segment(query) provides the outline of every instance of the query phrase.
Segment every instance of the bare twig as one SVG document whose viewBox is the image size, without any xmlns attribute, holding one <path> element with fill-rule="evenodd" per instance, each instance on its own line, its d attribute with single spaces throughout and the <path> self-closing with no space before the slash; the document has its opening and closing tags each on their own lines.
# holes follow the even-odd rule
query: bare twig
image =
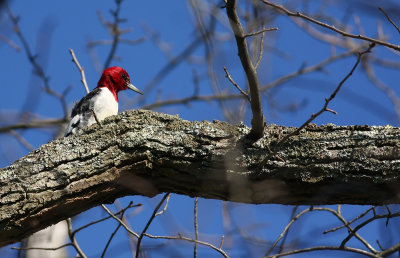
<svg viewBox="0 0 400 258">
<path fill-rule="evenodd" d="M 354 222 L 360 219 L 366 215 L 367 214 L 374 208 L 372 207 L 368 209 L 353 219 L 347 222 L 348 225 L 350 225 Z M 346 227 L 345 223 L 344 225 L 339 226 L 331 229 L 330 230 L 326 230 L 323 232 L 324 234 L 336 231 L 342 228 Z"/>
<path fill-rule="evenodd" d="M 230 257 L 221 249 L 207 242 L 202 241 L 182 236 L 179 232 L 178 235 L 178 237 L 170 236 L 157 236 L 144 233 L 144 235 L 150 238 L 157 239 L 164 239 L 179 240 L 183 240 L 199 244 L 200 245 L 202 245 L 207 246 L 217 251 L 226 258 Z M 222 239 L 220 247 L 222 247 L 223 241 Z"/>
<path fill-rule="evenodd" d="M 389 22 L 395 27 L 399 34 L 400 34 L 400 29 L 389 16 L 385 10 L 381 7 L 378 7 L 378 8 L 386 17 Z"/>
<path fill-rule="evenodd" d="M 117 217 L 103 204 L 101 205 L 106 212 L 112 217 L 120 223 L 121 223 L 124 228 L 131 234 L 136 237 L 139 238 L 139 235 L 128 227 L 121 219 Z"/>
<path fill-rule="evenodd" d="M 377 77 L 372 66 L 368 61 L 368 59 L 364 59 L 362 63 L 364 69 L 369 79 L 375 86 L 386 94 L 392 103 L 394 108 L 394 110 L 397 116 L 397 120 L 400 121 L 400 100 L 396 93 L 396 91 L 392 89 L 392 88 L 388 86 L 381 80 Z"/>
<path fill-rule="evenodd" d="M 368 37 L 363 35 L 356 35 L 339 29 L 333 26 L 315 19 L 299 12 L 293 12 L 287 9 L 281 5 L 276 4 L 266 0 L 260 0 L 264 3 L 277 9 L 290 16 L 298 17 L 309 21 L 318 25 L 336 32 L 344 36 L 358 39 L 363 40 L 390 48 L 395 50 L 400 51 L 400 45 L 397 45 L 389 43 L 385 41 L 373 38 Z"/>
<path fill-rule="evenodd" d="M 107 58 L 104 64 L 104 68 L 105 68 L 109 67 L 115 55 L 116 49 L 120 40 L 120 37 L 122 33 L 123 33 L 119 27 L 119 24 L 124 21 L 124 20 L 119 17 L 121 6 L 122 0 L 115 0 L 116 6 L 116 10 L 111 12 L 114 17 L 114 22 L 110 27 L 110 33 L 113 37 L 113 41 L 111 49 Z"/>
<path fill-rule="evenodd" d="M 327 111 L 336 114 L 335 110 L 328 109 L 328 106 L 331 101 L 336 97 L 336 95 L 340 90 L 342 86 L 352 75 L 355 70 L 359 64 L 363 55 L 370 52 L 371 50 L 375 45 L 374 43 L 371 43 L 367 50 L 358 53 L 357 61 L 356 62 L 353 66 L 351 70 L 338 85 L 335 90 L 334 90 L 330 96 L 330 97 L 325 99 L 325 103 L 321 109 L 318 112 L 311 115 L 310 118 L 294 131 L 283 138 L 276 144 L 272 152 L 263 159 L 260 164 L 259 169 L 262 169 L 264 166 L 272 156 L 276 154 L 282 144 L 284 143 L 291 137 L 298 134 L 298 133 L 315 119 L 323 113 Z"/>
<path fill-rule="evenodd" d="M 388 205 L 385 205 L 386 210 L 387 208 L 388 214 L 387 219 L 385 224 L 387 228 L 387 226 L 388 226 L 391 213 L 391 211 Z"/>
<path fill-rule="evenodd" d="M 259 53 L 258 58 L 255 65 L 255 68 L 256 70 L 261 62 L 263 54 L 264 48 L 264 44 L 265 34 L 266 33 L 262 32 L 260 42 L 259 49 Z"/>
<path fill-rule="evenodd" d="M 244 95 L 248 100 L 251 103 L 250 98 L 246 92 L 242 90 L 238 84 L 233 80 L 228 71 L 226 67 L 224 67 L 224 72 L 225 70 L 226 75 L 225 77 L 229 79 L 229 80 L 232 84 L 234 86 L 238 89 L 240 93 Z"/>
<path fill-rule="evenodd" d="M 247 34 L 244 35 L 245 38 L 253 36 L 260 34 L 264 34 L 264 32 L 273 31 L 279 30 L 277 29 L 279 28 L 263 28 L 263 29 L 256 32 L 251 33 Z"/>
<path fill-rule="evenodd" d="M 78 61 L 74 52 L 73 49 L 70 48 L 69 51 L 72 57 L 72 61 L 76 64 L 77 67 L 80 72 L 81 76 L 81 81 L 83 85 L 85 88 L 87 95 L 89 92 L 89 90 L 86 79 L 84 69 L 80 64 Z"/>
<path fill-rule="evenodd" d="M 102 126 L 99 119 L 98 118 L 94 110 L 95 109 L 91 109 L 91 111 L 95 119 L 97 124 L 99 124 L 100 128 Z"/>
<path fill-rule="evenodd" d="M 228 0 L 226 4 L 226 9 L 230 24 L 235 36 L 239 56 L 249 84 L 251 100 L 251 108 L 253 115 L 252 122 L 252 128 L 250 133 L 249 138 L 255 141 L 262 137 L 264 133 L 264 118 L 262 110 L 262 106 L 260 94 L 260 87 L 257 72 L 251 61 L 249 54 L 244 31 L 239 18 L 236 12 L 236 0 Z"/>
<path fill-rule="evenodd" d="M 379 257 L 387 257 L 392 254 L 399 251 L 400 249 L 400 242 L 398 243 L 393 246 L 382 251 L 378 253 Z"/>
<path fill-rule="evenodd" d="M 0 40 L 3 40 L 5 42 L 14 49 L 19 52 L 20 50 L 21 52 L 21 48 L 17 45 L 11 40 L 4 35 L 2 34 L 0 34 Z"/>
<path fill-rule="evenodd" d="M 159 212 L 158 212 L 154 215 L 157 216 L 161 215 L 167 210 L 170 198 L 171 195 L 169 193 L 166 200 L 166 204 L 165 204 L 163 209 Z"/>
<path fill-rule="evenodd" d="M 103 45 L 112 45 L 114 42 L 114 40 L 97 40 L 95 41 L 91 41 L 87 43 L 87 47 L 90 48 L 92 48 L 96 46 Z M 120 39 L 119 42 L 131 45 L 135 45 L 141 43 L 147 39 L 144 37 L 136 39 L 133 40 L 131 39 Z"/>
<path fill-rule="evenodd" d="M 167 198 L 171 194 L 167 193 L 166 193 L 160 201 L 154 210 L 152 215 L 148 221 L 145 227 L 142 232 L 138 238 L 137 246 L 136 249 L 136 253 L 135 257 L 137 258 L 139 257 L 140 249 L 141 242 L 146 232 L 153 220 L 157 215 L 157 212 L 163 203 Z"/>
<path fill-rule="evenodd" d="M 389 214 L 377 215 L 379 214 L 374 213 L 374 216 L 362 222 L 355 227 L 354 228 L 353 230 L 349 232 L 349 234 L 341 243 L 340 247 L 344 247 L 347 242 L 354 236 L 356 236 L 358 230 L 359 230 L 362 228 L 364 228 L 364 226 L 378 219 L 399 217 L 400 215 L 400 211 L 398 212 L 397 212 Z"/>
<path fill-rule="evenodd" d="M 300 218 L 303 215 L 308 212 L 312 210 L 311 208 L 308 208 L 302 211 L 291 219 L 282 232 L 279 236 L 271 246 L 267 252 L 266 252 L 265 256 L 268 256 L 273 250 L 279 242 L 285 235 L 288 231 L 294 222 Z"/>
<path fill-rule="evenodd" d="M 198 239 L 198 197 L 195 197 L 194 206 L 194 221 L 195 237 L 196 242 Z M 197 258 L 197 244 L 195 241 L 194 250 L 194 258 Z"/>
<path fill-rule="evenodd" d="M 68 229 L 68 234 L 72 245 L 80 256 L 81 258 L 85 258 L 87 257 L 83 252 L 80 247 L 75 237 L 75 235 L 72 229 L 72 225 L 71 218 L 69 218 L 65 221 L 67 221 Z"/>
<path fill-rule="evenodd" d="M 169 62 L 160 69 L 153 78 L 144 88 L 143 93 L 145 94 L 153 90 L 154 87 L 164 78 L 175 68 L 184 60 L 188 57 L 201 45 L 201 41 L 199 37 L 196 37 L 182 52 L 175 56 L 171 58 Z"/>
<path fill-rule="evenodd" d="M 221 236 L 221 240 L 220 244 L 219 249 L 222 249 L 224 242 L 225 237 L 223 236 Z"/>
<path fill-rule="evenodd" d="M 356 248 L 349 247 L 345 247 L 341 248 L 336 246 L 319 246 L 315 247 L 300 249 L 295 250 L 284 253 L 277 254 L 270 256 L 264 256 L 267 257 L 274 257 L 274 258 L 291 255 L 293 254 L 309 252 L 315 251 L 330 250 L 345 251 L 355 253 L 362 254 L 366 256 L 377 258 L 382 256 L 380 256 L 376 255 L 364 250 Z"/>
<path fill-rule="evenodd" d="M 10 134 L 14 136 L 27 150 L 32 151 L 36 148 L 30 144 L 27 140 L 18 133 L 16 131 L 12 130 L 10 130 Z"/>
<path fill-rule="evenodd" d="M 38 247 L 30 247 L 26 248 L 22 247 L 10 247 L 11 249 L 16 250 L 40 250 L 55 251 L 61 249 L 65 247 L 71 246 L 74 244 L 70 243 L 66 243 L 68 244 L 64 244 L 60 246 L 52 248 Z"/>
<path fill-rule="evenodd" d="M 269 256 L 269 255 L 282 238 L 285 236 L 295 221 L 297 221 L 300 217 L 309 212 L 318 211 L 329 212 L 342 222 L 344 226 L 348 229 L 349 233 L 354 236 L 372 252 L 371 255 L 374 255 L 378 253 L 371 245 L 356 232 L 355 232 L 357 227 L 354 229 L 351 228 L 348 221 L 345 220 L 341 214 L 339 209 L 336 211 L 332 209 L 323 207 L 315 207 L 311 206 L 311 207 L 304 210 L 292 218 L 285 228 L 270 248 L 265 255 L 265 257 Z M 339 250 L 344 250 L 344 244 L 339 247 L 335 247 Z M 284 254 L 285 255 L 291 254 L 293 252 L 297 252 L 298 250 L 288 252 Z M 278 254 L 273 256 L 274 257 L 284 256 L 282 254 Z M 322 247 L 313 247 L 317 250 L 322 250 L 324 249 L 317 249 Z M 303 250 L 309 250 L 308 248 Z M 367 253 L 367 251 L 361 250 Z M 300 251 L 303 252 L 308 252 L 306 251 Z"/>
<path fill-rule="evenodd" d="M 67 121 L 64 117 L 63 119 L 49 119 L 35 120 L 31 121 L 28 123 L 20 123 L 12 125 L 1 127 L 0 128 L 0 133 L 8 133 L 12 130 L 18 129 L 22 129 L 41 128 L 45 128 L 55 126 L 59 126 Z"/>
<path fill-rule="evenodd" d="M 73 234 L 77 234 L 80 231 L 86 228 L 87 228 L 92 225 L 102 222 L 111 218 L 113 218 L 114 217 L 110 215 L 108 216 L 103 218 L 95 221 L 93 221 L 87 224 L 82 226 L 83 227 L 78 228 L 73 231 Z M 112 214 L 116 216 L 119 215 L 123 212 L 124 212 L 129 209 L 135 207 L 139 207 L 143 205 L 141 204 L 137 204 L 133 205 L 131 201 L 124 209 L 122 209 L 118 212 L 114 214 Z"/>
<path fill-rule="evenodd" d="M 265 91 L 278 86 L 300 75 L 322 70 L 324 66 L 325 66 L 335 61 L 345 58 L 354 54 L 360 51 L 360 49 L 356 48 L 335 56 L 330 57 L 314 65 L 300 69 L 296 71 L 289 74 L 285 75 L 266 85 L 261 87 L 260 91 Z M 144 109 L 153 109 L 166 106 L 177 105 L 182 104 L 187 105 L 191 102 L 198 101 L 220 101 L 234 99 L 239 99 L 245 97 L 244 95 L 240 94 L 230 94 L 228 95 L 214 94 L 212 95 L 196 95 L 184 98 L 160 101 L 141 107 Z"/>
<path fill-rule="evenodd" d="M 289 233 L 289 228 L 285 233 L 283 237 L 283 239 L 281 244 L 279 248 L 279 252 L 277 253 L 282 253 L 284 249 L 287 238 Z M 297 205 L 295 205 L 292 210 L 292 215 L 291 213 L 290 221 L 293 220 L 293 219 L 296 215 L 297 209 L 300 207 Z"/>
<path fill-rule="evenodd" d="M 131 233 L 130 235 L 127 231 L 127 235 L 129 239 L 129 245 L 132 256 L 133 257 L 135 253 L 136 248 L 137 240 Z M 129 221 L 126 215 L 122 215 L 121 219 L 129 228 L 131 228 Z M 113 202 L 119 211 L 123 210 L 120 203 L 118 199 Z M 136 209 L 132 212 L 139 213 L 141 209 Z"/>
<path fill-rule="evenodd" d="M 49 81 L 49 77 L 45 73 L 43 68 L 37 61 L 37 55 L 34 55 L 31 50 L 27 41 L 21 31 L 19 24 L 19 18 L 14 15 L 8 5 L 7 1 L 3 1 L 7 10 L 9 16 L 14 26 L 14 30 L 20 40 L 27 55 L 29 61 L 33 67 L 33 71 L 38 77 L 42 79 L 44 86 L 44 91 L 48 94 L 58 99 L 60 102 L 63 109 L 65 119 L 68 115 L 68 109 L 64 94 L 61 94 L 51 89 Z"/>
<path fill-rule="evenodd" d="M 360 52 L 363 48 L 367 47 L 367 44 L 366 46 L 362 46 L 359 48 L 352 49 L 343 53 L 338 55 L 332 56 L 314 65 L 306 67 L 303 67 L 292 73 L 285 75 L 266 85 L 261 87 L 261 91 L 269 90 L 270 89 L 280 85 L 289 80 L 295 78 L 300 75 L 322 70 L 324 66 L 325 66 L 337 60 L 341 60 L 342 59 L 353 55 L 356 53 Z"/>
<path fill-rule="evenodd" d="M 101 258 L 103 258 L 104 257 L 109 245 L 110 245 L 111 242 L 117 232 L 122 225 L 123 224 L 119 223 L 118 224 L 116 228 L 112 233 L 109 239 L 106 244 L 106 246 L 105 246 L 101 255 Z M 126 211 L 122 211 L 120 217 L 120 219 L 123 219 L 124 215 L 124 212 Z"/>
</svg>

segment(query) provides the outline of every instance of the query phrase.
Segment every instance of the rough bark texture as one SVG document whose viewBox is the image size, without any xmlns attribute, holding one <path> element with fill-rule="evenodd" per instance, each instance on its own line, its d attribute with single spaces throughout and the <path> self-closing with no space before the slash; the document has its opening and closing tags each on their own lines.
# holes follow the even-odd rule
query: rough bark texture
<svg viewBox="0 0 400 258">
<path fill-rule="evenodd" d="M 296 129 L 273 125 L 266 127 L 264 138 L 247 147 L 240 141 L 250 131 L 248 127 L 241 125 L 237 126 L 221 122 L 189 122 L 173 116 L 147 111 L 128 111 L 85 129 L 76 135 L 53 141 L 44 145 L 6 168 L 0 170 L 0 240 L 1 246 L 18 241 L 34 232 L 102 203 L 111 202 L 117 197 L 136 194 L 152 196 L 162 192 L 171 192 L 193 196 L 250 203 L 313 204 L 330 204 L 335 203 L 368 204 L 400 203 L 400 130 L 392 127 L 344 126 L 327 125 L 319 127 L 310 125 L 298 135 L 291 138 L 279 151 L 279 156 L 287 162 L 275 158 L 271 159 L 261 171 L 257 169 L 259 163 L 268 153 L 265 144 L 273 146 L 277 139 Z"/>
</svg>

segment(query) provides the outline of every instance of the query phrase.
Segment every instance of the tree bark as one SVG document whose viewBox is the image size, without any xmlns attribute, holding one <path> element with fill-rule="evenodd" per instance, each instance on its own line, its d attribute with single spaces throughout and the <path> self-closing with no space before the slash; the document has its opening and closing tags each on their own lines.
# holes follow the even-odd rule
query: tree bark
<svg viewBox="0 0 400 258">
<path fill-rule="evenodd" d="M 243 140 L 251 130 L 243 125 L 233 125 L 218 121 L 189 122 L 174 116 L 142 110 L 124 112 L 82 130 L 76 135 L 56 140 L 44 145 L 6 168 L 0 170 L 0 242 L 2 246 L 18 241 L 37 231 L 102 203 L 111 202 L 120 196 L 137 195 L 153 196 L 162 192 L 170 192 L 192 196 L 258 204 L 265 203 L 296 204 L 330 204 L 337 203 L 360 204 L 377 204 L 400 203 L 400 132 L 398 128 L 390 127 L 360 126 L 310 125 L 298 135 L 290 138 L 279 150 L 279 158 L 273 157 L 261 170 L 258 165 L 269 152 L 266 144 L 272 148 L 279 139 L 296 129 L 273 125 L 266 127 L 264 137 L 249 147 Z"/>
</svg>

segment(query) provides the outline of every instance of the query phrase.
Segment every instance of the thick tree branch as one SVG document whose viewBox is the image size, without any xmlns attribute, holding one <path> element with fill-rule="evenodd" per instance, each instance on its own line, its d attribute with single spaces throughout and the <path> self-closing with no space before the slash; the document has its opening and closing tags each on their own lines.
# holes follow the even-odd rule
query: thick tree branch
<svg viewBox="0 0 400 258">
<path fill-rule="evenodd" d="M 200 197 L 251 203 L 316 204 L 348 203 L 355 204 L 375 204 L 400 203 L 400 130 L 394 127 L 344 126 L 327 125 L 320 127 L 309 125 L 282 145 L 278 154 L 283 159 L 271 158 L 260 171 L 256 171 L 259 164 L 269 152 L 266 146 L 273 146 L 279 140 L 297 129 L 273 125 L 266 128 L 264 137 L 249 147 L 243 148 L 241 141 L 251 130 L 244 125 L 237 126 L 221 122 L 189 122 L 174 116 L 136 109 L 103 120 L 101 128 L 97 123 L 83 130 L 76 135 L 56 140 L 44 145 L 6 168 L 0 170 L 0 242 L 2 246 L 18 241 L 34 232 L 100 204 L 113 201 L 118 197 L 137 194 L 151 196 L 164 192 L 170 192 Z"/>
</svg>

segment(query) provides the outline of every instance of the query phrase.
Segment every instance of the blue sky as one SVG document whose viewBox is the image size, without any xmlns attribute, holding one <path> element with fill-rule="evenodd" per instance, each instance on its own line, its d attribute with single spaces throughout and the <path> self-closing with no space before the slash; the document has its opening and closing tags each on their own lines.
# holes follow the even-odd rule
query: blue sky
<svg viewBox="0 0 400 258">
<path fill-rule="evenodd" d="M 88 41 L 111 39 L 107 31 L 98 19 L 97 12 L 101 12 L 108 21 L 112 19 L 109 10 L 115 8 L 114 1 L 62 1 L 40 0 L 36 1 L 9 1 L 12 12 L 20 17 L 20 27 L 33 53 L 39 53 L 38 59 L 50 79 L 51 89 L 61 92 L 71 85 L 72 87 L 66 99 L 70 108 L 85 94 L 78 70 L 72 62 L 68 49 L 73 48 L 81 65 L 85 67 L 86 76 L 90 89 L 94 88 L 101 73 L 95 66 L 86 46 Z M 121 66 L 128 71 L 135 86 L 142 90 L 169 60 L 166 56 L 148 37 L 147 27 L 158 33 L 160 38 L 170 46 L 171 52 L 175 55 L 181 52 L 194 38 L 194 20 L 189 11 L 189 2 L 175 0 L 171 1 L 123 1 L 121 16 L 128 19 L 122 28 L 133 28 L 123 38 L 135 40 L 146 37 L 145 41 L 136 45 L 119 44 L 116 55 L 120 58 L 111 64 Z M 0 40 L 0 88 L 3 93 L 0 97 L 1 126 L 15 123 L 22 108 L 35 113 L 41 118 L 60 118 L 63 112 L 59 101 L 43 92 L 40 79 L 31 74 L 32 68 L 23 49 L 18 52 Z M 296 112 L 283 112 L 272 109 L 267 100 L 263 99 L 264 111 L 268 122 L 289 126 L 299 126 L 313 113 L 320 109 L 331 92 L 350 70 L 356 60 L 355 55 L 326 66 L 323 72 L 318 72 L 293 79 L 273 91 L 273 95 L 278 104 L 286 106 L 295 103 L 304 103 Z M 325 113 L 316 120 L 317 124 L 333 123 L 340 125 L 360 124 L 379 125 L 399 125 L 393 106 L 387 95 L 371 84 L 361 69 L 357 70 L 329 106 L 339 114 Z M 259 70 L 261 84 L 266 84 L 286 74 L 296 71 L 303 65 L 312 65 L 330 57 L 332 48 L 308 35 L 285 16 L 280 16 L 269 25 L 280 29 L 266 34 L 266 42 L 287 53 L 285 58 L 270 52 L 265 54 Z M 203 78 L 199 83 L 199 94 L 212 94 L 205 67 L 193 61 L 180 64 L 158 84 L 156 89 L 146 94 L 144 101 L 139 104 L 137 96 L 132 92 L 123 92 L 120 96 L 120 110 L 130 109 L 154 102 L 159 95 L 163 99 L 189 97 L 194 93 L 193 69 Z M 292 207 L 276 205 L 258 205 L 230 204 L 233 208 L 233 219 L 245 224 L 256 221 L 262 224 L 261 228 L 248 232 L 254 236 L 270 240 L 280 233 L 290 214 Z M 158 217 L 149 230 L 155 234 L 173 234 L 174 227 L 167 227 L 171 222 L 182 233 L 193 234 L 193 198 L 172 195 L 167 214 Z M 246 85 L 234 44 L 230 42 L 216 48 L 217 57 L 213 63 L 220 88 L 229 92 L 236 92 L 224 76 L 223 67 L 227 67 L 231 74 L 240 85 Z M 200 235 L 218 245 L 220 236 L 224 234 L 221 211 L 222 201 L 201 199 L 199 203 Z M 225 120 L 216 102 L 196 102 L 189 105 L 178 105 L 157 110 L 165 113 L 176 114 L 187 120 Z M 111 220 L 79 234 L 77 239 L 86 253 L 91 257 L 96 257 L 116 224 Z M 368 36 L 376 37 L 378 18 L 389 41 L 397 43 L 399 35 L 378 10 L 369 15 L 353 10 L 359 17 Z M 11 135 L 0 135 L 0 165 L 4 167 L 28 153 Z M 132 219 L 132 224 L 137 231 L 141 230 L 161 196 L 152 199 L 137 197 L 126 197 L 121 201 L 126 204 L 130 199 L 144 204 L 143 211 Z M 399 95 L 400 74 L 394 69 L 383 69 L 376 66 L 376 75 Z M 110 248 L 113 257 L 131 257 L 125 232 L 121 230 Z M 321 224 L 330 218 L 314 215 L 305 219 L 294 234 L 305 242 L 317 241 L 315 237 L 308 237 L 307 223 Z M 35 148 L 53 139 L 51 131 L 33 130 L 22 134 Z M 21 43 L 12 30 L 12 25 L 3 10 L 0 19 L 0 32 L 21 47 Z M 99 207 L 77 216 L 76 227 L 106 214 Z M 237 238 L 234 243 L 245 249 L 232 251 L 231 255 L 238 258 L 248 251 L 252 256 L 262 254 L 265 247 L 256 247 L 249 252 L 246 244 Z M 396 62 L 399 55 L 380 46 L 372 50 L 379 56 Z M 192 244 L 176 242 L 177 254 L 185 257 L 192 252 Z M 110 45 L 95 47 L 97 58 L 102 65 L 109 52 Z M 351 217 L 367 207 L 357 206 L 346 206 L 346 216 Z M 343 5 L 333 6 L 329 13 L 340 18 L 344 15 Z M 374 236 L 380 234 L 375 226 L 364 234 L 375 244 Z M 228 21 L 223 19 L 217 28 L 222 36 L 230 35 L 230 31 L 222 25 Z M 201 247 L 200 254 L 209 257 L 220 257 L 217 253 Z M 335 241 L 344 235 L 337 234 L 318 241 Z M 16 251 L 2 250 L 6 257 L 15 257 Z M 202 57 L 205 49 L 201 47 L 194 52 L 194 56 Z M 350 24 L 357 35 L 357 24 L 351 19 Z M 249 124 L 252 115 L 248 112 L 244 123 Z M 146 239 L 144 245 L 151 245 L 156 241 Z M 336 53 L 342 53 L 343 49 L 335 48 Z M 333 219 L 331 224 L 338 225 Z"/>
</svg>

